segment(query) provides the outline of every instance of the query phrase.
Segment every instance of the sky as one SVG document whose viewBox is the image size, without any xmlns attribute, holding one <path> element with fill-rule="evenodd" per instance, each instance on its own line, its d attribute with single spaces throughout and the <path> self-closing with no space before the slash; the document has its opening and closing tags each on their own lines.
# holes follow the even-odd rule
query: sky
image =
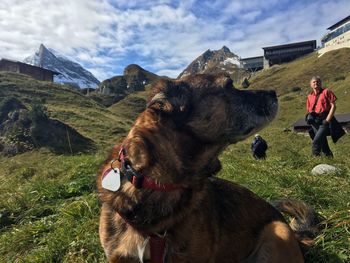
<svg viewBox="0 0 350 263">
<path fill-rule="evenodd" d="M 350 15 L 350 0 L 196 0 L 72 0 L 68 1 L 56 0 L 0 0 L 0 57 L 22 61 L 26 57 L 34 54 L 42 42 L 48 48 L 52 48 L 80 64 L 92 73 L 101 81 L 123 73 L 124 68 L 130 64 L 136 64 L 153 73 L 170 77 L 176 77 L 195 59 L 207 50 L 218 50 L 225 45 L 234 53 L 243 58 L 263 55 L 262 47 L 312 40 L 316 39 L 319 46 L 320 40 L 327 32 L 327 28 L 344 18 Z"/>
</svg>

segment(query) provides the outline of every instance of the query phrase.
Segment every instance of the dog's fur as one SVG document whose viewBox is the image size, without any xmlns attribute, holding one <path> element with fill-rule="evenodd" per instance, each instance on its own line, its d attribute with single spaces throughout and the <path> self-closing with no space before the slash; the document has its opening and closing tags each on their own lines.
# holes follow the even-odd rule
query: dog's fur
<svg viewBox="0 0 350 263">
<path fill-rule="evenodd" d="M 275 117 L 277 110 L 276 94 L 272 91 L 241 91 L 233 88 L 232 80 L 225 76 L 198 75 L 181 81 L 162 81 L 153 87 L 153 98 L 144 112 L 140 114 L 122 145 L 115 147 L 113 152 L 102 168 L 97 180 L 97 185 L 102 206 L 100 222 L 100 238 L 109 262 L 146 262 L 149 258 L 149 249 L 148 240 L 144 233 L 165 233 L 168 263 L 239 262 L 304 262 L 299 243 L 296 236 L 277 209 L 247 189 L 234 183 L 212 176 L 221 169 L 218 156 L 228 145 L 244 139 L 264 127 Z M 168 192 L 163 192 L 147 189 L 138 189 L 122 176 L 122 186 L 117 192 L 111 192 L 101 187 L 101 175 L 110 165 L 110 161 L 117 158 L 120 146 L 126 150 L 128 160 L 136 171 L 160 183 L 171 183 L 182 188 Z M 276 207 L 286 211 L 288 207 L 293 207 L 294 202 L 277 203 Z"/>
</svg>

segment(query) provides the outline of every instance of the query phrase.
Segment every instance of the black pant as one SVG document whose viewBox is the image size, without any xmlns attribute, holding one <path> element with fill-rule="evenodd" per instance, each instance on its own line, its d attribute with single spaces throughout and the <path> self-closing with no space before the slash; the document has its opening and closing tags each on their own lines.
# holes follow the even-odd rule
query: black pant
<svg viewBox="0 0 350 263">
<path fill-rule="evenodd" d="M 323 152 L 325 156 L 332 157 L 333 157 L 333 154 L 329 147 L 327 139 L 327 135 L 331 134 L 330 133 L 329 124 L 318 124 L 316 123 L 311 125 L 313 130 L 315 134 L 315 136 L 312 143 L 312 155 L 316 156 L 320 156 L 321 152 Z"/>
</svg>

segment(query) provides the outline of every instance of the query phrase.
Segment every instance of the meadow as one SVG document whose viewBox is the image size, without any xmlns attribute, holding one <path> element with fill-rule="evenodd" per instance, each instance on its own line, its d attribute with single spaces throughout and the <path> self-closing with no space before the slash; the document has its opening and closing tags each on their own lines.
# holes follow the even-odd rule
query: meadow
<svg viewBox="0 0 350 263">
<path fill-rule="evenodd" d="M 105 257 L 99 242 L 98 233 L 99 204 L 95 188 L 95 178 L 100 166 L 115 143 L 120 142 L 138 114 L 145 107 L 147 91 L 131 94 L 123 100 L 107 108 L 75 90 L 69 87 L 32 80 L 24 75 L 0 73 L 0 100 L 10 96 L 16 96 L 29 106 L 35 101 L 40 100 L 46 107 L 49 115 L 70 125 L 82 134 L 96 142 L 97 150 L 91 153 L 58 155 L 44 148 L 20 154 L 12 157 L 0 156 L 0 262 L 106 262 Z M 305 116 L 305 100 L 309 91 L 308 82 L 312 75 L 320 75 L 324 80 L 324 85 L 330 87 L 338 97 L 337 113 L 350 113 L 350 48 L 326 54 L 320 58 L 313 54 L 288 64 L 273 67 L 256 74 L 248 80 L 251 84 L 248 89 L 275 89 L 279 95 L 280 109 L 278 115 L 271 125 L 259 132 L 268 142 L 267 160 L 257 161 L 252 158 L 250 150 L 251 137 L 244 141 L 228 147 L 220 157 L 223 168 L 217 176 L 233 181 L 245 186 L 262 197 L 270 201 L 282 198 L 292 198 L 304 200 L 315 208 L 324 218 L 324 228 L 317 237 L 315 246 L 306 253 L 306 262 L 350 262 L 350 137 L 348 133 L 335 144 L 329 143 L 335 157 L 332 159 L 311 157 L 311 141 L 306 134 L 299 134 L 287 130 L 297 120 Z M 331 164 L 341 169 L 341 174 L 317 176 L 311 174 L 312 168 L 321 163 Z"/>
</svg>

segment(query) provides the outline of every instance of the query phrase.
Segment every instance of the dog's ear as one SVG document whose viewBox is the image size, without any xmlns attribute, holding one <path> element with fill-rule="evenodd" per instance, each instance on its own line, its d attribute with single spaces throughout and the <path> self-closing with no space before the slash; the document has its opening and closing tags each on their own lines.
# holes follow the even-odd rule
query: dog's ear
<svg viewBox="0 0 350 263">
<path fill-rule="evenodd" d="M 167 97 L 163 92 L 159 92 L 154 96 L 148 104 L 147 107 L 152 109 L 169 113 L 173 111 L 174 109 L 174 108 L 171 103 Z"/>
<path fill-rule="evenodd" d="M 163 88 L 156 94 L 154 96 L 148 104 L 147 107 L 159 111 L 170 114 L 185 115 L 186 112 L 188 112 L 190 106 L 191 94 L 190 90 L 186 83 L 182 82 L 177 82 L 168 81 L 162 82 Z"/>
</svg>

